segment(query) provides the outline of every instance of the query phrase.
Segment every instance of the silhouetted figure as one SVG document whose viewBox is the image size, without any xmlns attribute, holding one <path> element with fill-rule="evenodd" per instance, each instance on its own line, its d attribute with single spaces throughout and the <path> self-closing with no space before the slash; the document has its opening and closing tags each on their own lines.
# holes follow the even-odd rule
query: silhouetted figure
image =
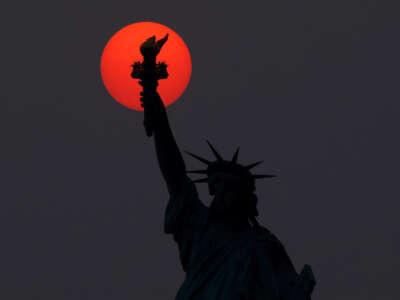
<svg viewBox="0 0 400 300">
<path fill-rule="evenodd" d="M 155 147 L 160 168 L 167 185 L 170 197 L 165 214 L 165 233 L 172 234 L 178 246 L 182 267 L 186 273 L 186 277 L 177 294 L 175 300 L 245 300 L 309 300 L 315 282 L 311 269 L 307 264 L 300 275 L 297 274 L 283 246 L 275 236 L 257 222 L 257 198 L 255 194 L 255 179 L 270 177 L 274 175 L 253 175 L 249 170 L 261 162 L 243 166 L 237 163 L 239 148 L 229 160 L 224 160 L 209 142 L 210 147 L 215 157 L 215 162 L 187 152 L 192 156 L 204 163 L 207 169 L 194 171 L 186 171 L 185 164 L 170 128 L 165 107 L 157 91 L 157 80 L 161 78 L 157 72 L 156 57 L 169 36 L 157 42 L 153 36 L 140 46 L 145 61 L 135 65 L 132 77 L 141 79 L 140 83 L 143 87 L 141 102 L 145 110 L 145 124 L 147 135 L 154 135 Z M 194 182 L 203 182 L 208 184 L 210 194 L 214 197 L 210 207 L 206 207 L 199 199 Z M 205 174 L 204 178 L 193 181 L 186 176 L 190 173 Z"/>
</svg>

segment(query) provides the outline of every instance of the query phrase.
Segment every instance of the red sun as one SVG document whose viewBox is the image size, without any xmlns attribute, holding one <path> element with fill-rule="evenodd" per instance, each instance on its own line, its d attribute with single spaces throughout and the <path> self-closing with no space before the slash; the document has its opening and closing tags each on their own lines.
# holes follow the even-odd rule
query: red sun
<svg viewBox="0 0 400 300">
<path fill-rule="evenodd" d="M 101 59 L 100 69 L 103 82 L 107 90 L 112 97 L 121 104 L 131 109 L 143 111 L 143 109 L 140 105 L 139 94 L 142 89 L 137 80 L 131 77 L 132 65 L 135 61 L 142 61 L 143 59 L 139 49 L 141 44 L 148 38 L 155 35 L 157 40 L 169 34 L 168 41 L 165 43 L 157 57 L 157 61 L 162 61 L 167 64 L 168 78 L 159 80 L 158 91 L 165 105 L 168 106 L 177 100 L 184 92 L 190 80 L 192 68 L 190 53 L 183 39 L 175 32 L 166 26 L 152 22 L 137 22 L 129 25 L 121 29 L 113 35 L 104 48 Z"/>
</svg>

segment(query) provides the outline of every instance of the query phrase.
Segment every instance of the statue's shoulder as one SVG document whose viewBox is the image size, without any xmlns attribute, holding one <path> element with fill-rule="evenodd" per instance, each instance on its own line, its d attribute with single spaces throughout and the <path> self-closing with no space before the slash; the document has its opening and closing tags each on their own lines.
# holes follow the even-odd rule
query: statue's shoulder
<svg viewBox="0 0 400 300">
<path fill-rule="evenodd" d="M 279 239 L 268 229 L 262 226 L 261 226 L 257 228 L 253 228 L 253 234 L 256 241 L 260 244 L 267 243 L 271 244 L 282 245 Z"/>
<path fill-rule="evenodd" d="M 282 242 L 278 239 L 279 238 L 266 228 L 260 226 L 260 228 L 254 229 L 255 245 L 262 252 L 267 253 L 274 262 L 275 267 L 280 264 L 284 261 L 287 262 L 290 267 L 293 267 L 292 263 Z"/>
</svg>

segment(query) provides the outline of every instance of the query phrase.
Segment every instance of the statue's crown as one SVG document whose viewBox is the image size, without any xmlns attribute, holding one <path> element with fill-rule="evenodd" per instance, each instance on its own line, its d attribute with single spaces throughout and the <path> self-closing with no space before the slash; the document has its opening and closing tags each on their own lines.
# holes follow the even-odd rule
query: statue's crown
<svg viewBox="0 0 400 300">
<path fill-rule="evenodd" d="M 242 179 L 244 183 L 248 183 L 254 187 L 254 180 L 256 179 L 276 177 L 275 175 L 267 174 L 251 174 L 250 170 L 261 163 L 263 161 L 259 161 L 245 166 L 237 163 L 238 156 L 239 152 L 239 147 L 235 152 L 231 160 L 224 160 L 209 141 L 207 141 L 208 145 L 215 156 L 217 160 L 215 161 L 210 161 L 204 158 L 190 152 L 186 151 L 186 153 L 207 165 L 207 169 L 199 170 L 190 170 L 186 173 L 203 174 L 208 177 L 197 179 L 192 182 L 199 183 L 210 183 L 214 176 L 220 173 L 225 174 L 230 174 L 238 176 Z"/>
</svg>

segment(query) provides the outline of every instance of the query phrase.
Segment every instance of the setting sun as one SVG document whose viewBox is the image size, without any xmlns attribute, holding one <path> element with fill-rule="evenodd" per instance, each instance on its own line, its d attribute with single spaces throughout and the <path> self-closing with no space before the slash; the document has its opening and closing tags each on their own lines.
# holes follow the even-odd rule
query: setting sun
<svg viewBox="0 0 400 300">
<path fill-rule="evenodd" d="M 139 100 L 142 87 L 138 84 L 138 80 L 133 79 L 130 75 L 132 71 L 132 64 L 136 61 L 142 61 L 143 58 L 139 50 L 141 44 L 148 38 L 155 35 L 157 39 L 163 37 L 168 33 L 169 37 L 167 42 L 160 53 L 157 57 L 157 61 L 165 62 L 168 67 L 168 78 L 159 80 L 158 91 L 165 105 L 168 106 L 177 100 L 184 92 L 190 80 L 192 69 L 191 57 L 188 48 L 182 38 L 175 32 L 166 26 L 152 22 L 139 22 L 127 26 L 121 29 L 112 36 L 106 45 L 102 53 L 100 70 L 103 82 L 107 90 L 112 97 L 121 104 L 133 110 L 143 110 Z"/>
</svg>

